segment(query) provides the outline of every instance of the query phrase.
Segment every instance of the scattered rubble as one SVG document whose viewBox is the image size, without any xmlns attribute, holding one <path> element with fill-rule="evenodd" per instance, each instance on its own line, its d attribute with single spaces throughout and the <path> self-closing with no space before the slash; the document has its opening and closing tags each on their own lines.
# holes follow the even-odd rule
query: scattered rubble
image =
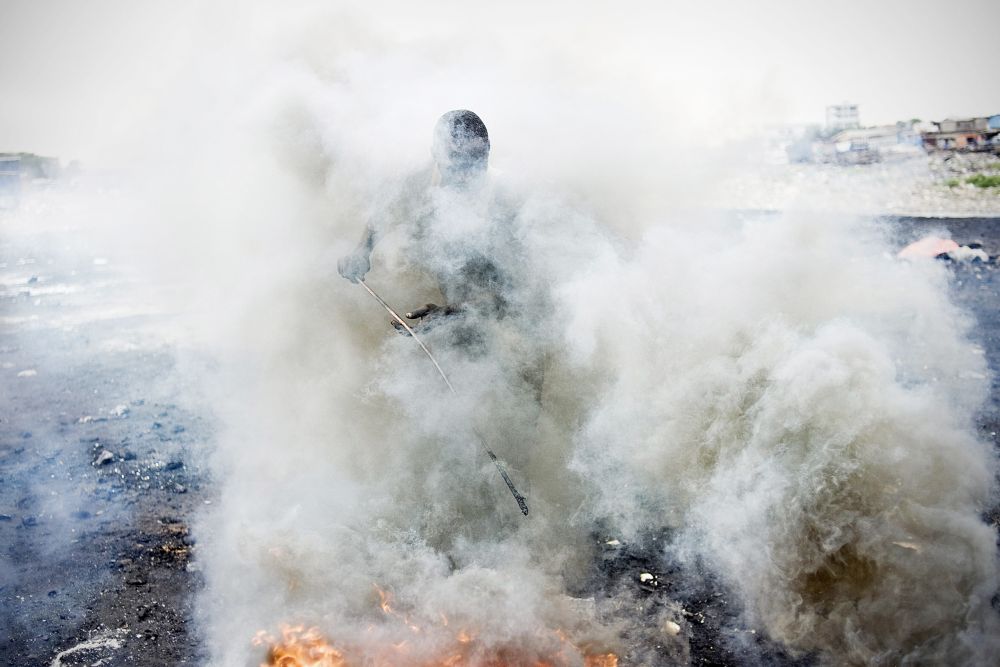
<svg viewBox="0 0 1000 667">
<path fill-rule="evenodd" d="M 1000 216 L 1000 187 L 979 188 L 965 180 L 976 174 L 987 173 L 1000 174 L 992 166 L 1000 164 L 1000 158 L 983 153 L 951 155 L 936 153 L 896 162 L 846 166 L 823 164 L 790 164 L 770 165 L 744 172 L 722 181 L 713 199 L 720 208 L 735 210 L 778 211 L 796 208 L 807 201 L 815 208 L 825 212 L 847 215 L 947 217 Z"/>
</svg>

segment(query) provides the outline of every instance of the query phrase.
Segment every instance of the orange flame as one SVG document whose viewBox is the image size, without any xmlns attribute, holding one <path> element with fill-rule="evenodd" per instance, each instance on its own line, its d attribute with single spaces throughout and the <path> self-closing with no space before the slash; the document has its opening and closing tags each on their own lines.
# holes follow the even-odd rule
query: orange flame
<svg viewBox="0 0 1000 667">
<path fill-rule="evenodd" d="M 473 637 L 463 631 L 455 638 L 455 645 L 442 652 L 440 656 L 428 658 L 411 654 L 411 645 L 405 640 L 372 652 L 339 647 L 327 641 L 317 629 L 298 626 L 282 626 L 280 639 L 265 632 L 258 632 L 253 641 L 256 646 L 268 646 L 266 658 L 260 667 L 359 667 L 364 664 L 379 667 L 542 667 L 562 667 L 570 663 L 561 650 L 552 658 L 540 659 L 510 648 L 487 651 L 475 645 Z M 585 667 L 618 667 L 618 656 L 613 653 L 583 655 Z"/>
<path fill-rule="evenodd" d="M 562 667 L 574 662 L 566 655 L 583 656 L 584 667 L 618 667 L 618 656 L 613 653 L 592 653 L 581 650 L 560 630 L 539 633 L 547 642 L 556 641 L 559 649 L 545 658 L 537 657 L 536 653 L 511 647 L 496 648 L 483 646 L 477 639 L 476 631 L 461 627 L 448 633 L 454 638 L 433 657 L 405 640 L 374 649 L 330 643 L 315 627 L 283 625 L 278 638 L 261 630 L 253 639 L 254 646 L 268 646 L 266 658 L 260 667 L 357 667 L 364 665 L 383 667 Z M 379 607 L 386 616 L 399 622 L 416 635 L 422 632 L 421 627 L 413 623 L 408 615 L 401 615 L 393 609 L 391 594 L 376 586 Z M 431 629 L 437 631 L 449 626 L 449 619 L 441 613 L 439 626 Z"/>
<path fill-rule="evenodd" d="M 342 652 L 327 642 L 316 628 L 308 628 L 300 626 L 282 626 L 281 639 L 277 641 L 265 632 L 258 632 L 254 639 L 254 645 L 270 645 L 266 662 L 261 663 L 261 667 L 347 667 L 347 663 Z"/>
</svg>

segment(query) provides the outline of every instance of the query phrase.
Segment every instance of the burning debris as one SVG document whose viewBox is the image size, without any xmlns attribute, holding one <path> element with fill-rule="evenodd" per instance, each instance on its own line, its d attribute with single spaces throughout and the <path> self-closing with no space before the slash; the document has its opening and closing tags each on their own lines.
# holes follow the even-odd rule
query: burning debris
<svg viewBox="0 0 1000 667">
<path fill-rule="evenodd" d="M 388 667 L 499 667 L 507 665 L 523 665 L 527 667 L 567 667 L 581 664 L 585 667 L 618 667 L 618 656 L 614 653 L 588 651 L 575 644 L 561 630 L 536 632 L 534 637 L 522 638 L 519 645 L 506 645 L 482 638 L 480 632 L 470 627 L 455 627 L 442 612 L 431 622 L 417 622 L 408 614 L 402 614 L 393 609 L 391 593 L 375 585 L 379 609 L 390 626 L 372 624 L 367 628 L 366 637 L 341 644 L 330 641 L 318 628 L 301 625 L 282 625 L 278 637 L 266 631 L 259 631 L 251 641 L 254 646 L 266 648 L 267 654 L 260 667 L 355 667 L 363 665 L 378 665 Z"/>
<path fill-rule="evenodd" d="M 586 653 L 569 641 L 559 630 L 537 638 L 540 643 L 554 645 L 550 653 L 539 655 L 537 651 L 514 647 L 483 646 L 474 633 L 463 629 L 457 631 L 448 639 L 436 639 L 433 648 L 423 647 L 417 640 L 405 639 L 378 647 L 363 647 L 339 646 L 327 640 L 316 627 L 284 625 L 277 637 L 264 631 L 257 633 L 252 642 L 255 646 L 266 647 L 266 656 L 260 667 L 358 667 L 365 665 L 384 667 L 503 667 L 515 665 L 527 667 L 567 667 L 578 665 L 585 667 L 618 667 L 618 656 L 613 653 Z M 408 625 L 414 636 L 419 636 L 423 632 L 419 626 Z M 448 626 L 447 619 L 442 618 L 441 630 Z"/>
<path fill-rule="evenodd" d="M 561 645 L 552 656 L 540 656 L 531 651 L 506 647 L 486 649 L 478 643 L 474 635 L 459 630 L 450 642 L 434 651 L 420 649 L 412 642 L 405 640 L 380 648 L 356 649 L 334 646 L 316 629 L 303 626 L 283 626 L 278 638 L 263 632 L 254 638 L 254 645 L 268 647 L 266 657 L 260 667 L 358 667 L 365 665 L 385 667 L 503 667 L 514 665 L 529 667 L 567 667 L 580 664 L 586 667 L 618 667 L 618 657 L 613 653 L 583 654 L 556 631 L 551 642 Z"/>
</svg>

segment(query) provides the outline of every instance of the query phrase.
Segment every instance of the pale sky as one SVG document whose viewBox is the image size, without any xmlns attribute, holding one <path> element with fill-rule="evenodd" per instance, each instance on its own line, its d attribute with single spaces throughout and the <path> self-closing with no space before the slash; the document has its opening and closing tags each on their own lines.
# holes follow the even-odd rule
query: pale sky
<svg viewBox="0 0 1000 667">
<path fill-rule="evenodd" d="M 580 86 L 603 80 L 632 81 L 667 107 L 676 101 L 685 114 L 727 115 L 735 123 L 823 122 L 826 105 L 847 101 L 859 104 L 863 124 L 875 124 L 916 117 L 926 120 L 1000 113 L 1000 3 L 995 0 L 957 0 L 947 3 L 918 0 L 846 0 L 820 3 L 769 0 L 761 2 L 594 2 L 506 3 L 501 7 L 476 2 L 366 3 L 363 13 L 344 2 L 344 11 L 380 37 L 363 47 L 372 51 L 391 41 L 460 54 L 477 47 L 481 56 L 544 63 L 560 76 L 576 76 Z M 251 43 L 263 34 L 255 23 L 281 23 L 282 4 L 165 2 L 0 0 L 0 151 L 29 151 L 91 161 L 103 153 L 117 129 L 130 126 L 156 132 L 145 123 L 181 78 L 196 76 L 204 49 L 226 50 L 228 43 Z M 238 54 L 230 66 L 240 68 Z"/>
</svg>

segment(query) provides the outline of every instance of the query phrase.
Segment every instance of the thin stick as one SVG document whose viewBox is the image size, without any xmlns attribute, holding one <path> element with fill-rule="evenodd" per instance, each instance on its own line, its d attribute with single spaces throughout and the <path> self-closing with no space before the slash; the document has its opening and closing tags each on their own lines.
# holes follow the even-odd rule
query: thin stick
<svg viewBox="0 0 1000 667">
<path fill-rule="evenodd" d="M 358 283 L 381 304 L 399 324 L 401 324 L 410 335 L 419 345 L 433 364 L 453 395 L 458 395 L 444 372 L 427 347 L 408 324 L 375 292 L 362 280 Z"/>
<path fill-rule="evenodd" d="M 452 394 L 457 396 L 457 392 L 439 364 L 428 348 L 409 325 L 375 292 L 361 279 L 359 283 L 410 335 L 419 345 L 434 366 Z M 474 427 L 473 431 L 479 440 L 481 445 L 492 461 L 515 499 L 523 515 L 528 516 L 529 510 L 525 498 L 517 490 L 507 472 L 504 465 L 486 444 L 485 439 Z"/>
</svg>

